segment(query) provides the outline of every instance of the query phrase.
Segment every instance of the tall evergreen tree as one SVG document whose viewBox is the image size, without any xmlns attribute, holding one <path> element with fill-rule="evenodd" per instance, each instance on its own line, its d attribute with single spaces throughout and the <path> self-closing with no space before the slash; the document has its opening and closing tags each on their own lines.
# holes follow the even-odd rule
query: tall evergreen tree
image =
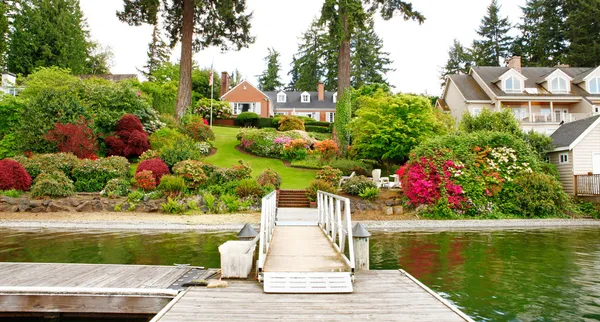
<svg viewBox="0 0 600 322">
<path fill-rule="evenodd" d="M 246 0 L 228 1 L 198 0 L 123 0 L 124 6 L 123 11 L 117 13 L 118 18 L 131 25 L 140 25 L 144 23 L 156 24 L 158 15 L 161 10 L 165 21 L 165 28 L 170 37 L 170 44 L 172 48 L 176 43 L 181 42 L 182 48 L 181 53 L 179 86 L 175 112 L 177 118 L 181 119 L 192 102 L 192 55 L 194 50 L 198 51 L 209 46 L 218 46 L 225 50 L 233 47 L 239 50 L 253 42 L 254 38 L 250 36 L 250 21 L 252 14 L 246 14 Z"/>
<path fill-rule="evenodd" d="M 323 55 L 322 50 L 324 46 L 323 28 L 314 20 L 308 30 L 302 35 L 294 63 L 291 74 L 299 75 L 295 81 L 294 88 L 298 91 L 314 91 L 325 74 L 322 56 Z"/>
<path fill-rule="evenodd" d="M 168 47 L 161 34 L 158 23 L 154 25 L 152 36 L 152 39 L 148 46 L 147 54 L 148 58 L 146 64 L 140 72 L 149 79 L 152 80 L 154 71 L 170 59 L 170 48 Z"/>
<path fill-rule="evenodd" d="M 294 54 L 292 58 L 292 63 L 291 65 L 292 67 L 288 74 L 290 77 L 290 81 L 284 90 L 289 91 L 297 91 L 297 89 L 296 85 L 300 76 L 299 73 L 299 68 L 296 57 Z"/>
<path fill-rule="evenodd" d="M 446 63 L 442 68 L 440 77 L 443 81 L 447 75 L 460 74 L 468 74 L 469 70 L 472 65 L 472 57 L 469 48 L 464 47 L 458 39 L 454 39 L 454 43 L 450 48 L 448 52 L 449 57 Z"/>
<path fill-rule="evenodd" d="M 518 26 L 521 35 L 516 38 L 513 50 L 514 54 L 518 55 L 522 57 L 522 64 L 525 66 L 553 66 L 564 60 L 567 46 L 566 41 L 566 30 L 565 19 L 564 0 L 528 0 L 525 6 L 521 7 L 523 14 L 522 21 Z"/>
<path fill-rule="evenodd" d="M 567 39 L 570 44 L 567 53 L 566 61 L 571 65 L 577 67 L 594 67 L 600 65 L 600 0 L 566 0 L 566 9 L 567 17 L 566 21 L 567 31 Z"/>
<path fill-rule="evenodd" d="M 0 70 L 5 66 L 5 58 L 8 47 L 9 28 L 8 11 L 8 5 L 2 1 L 0 1 Z"/>
<path fill-rule="evenodd" d="M 374 32 L 374 20 L 371 16 L 366 22 L 366 24 L 359 29 L 351 43 L 351 84 L 354 88 L 358 88 L 365 84 L 374 83 L 379 83 L 389 85 L 385 77 L 388 72 L 392 70 L 389 66 L 392 62 L 389 52 L 383 51 L 383 40 Z"/>
<path fill-rule="evenodd" d="M 508 57 L 511 47 L 512 39 L 508 34 L 511 28 L 508 18 L 500 16 L 500 5 L 498 5 L 497 0 L 493 0 L 488 8 L 486 16 L 482 19 L 481 24 L 476 33 L 482 38 L 475 41 L 472 50 L 476 59 L 476 64 L 480 66 L 498 66 L 502 58 Z"/>
<path fill-rule="evenodd" d="M 280 53 L 272 48 L 268 48 L 268 54 L 265 58 L 266 68 L 260 76 L 259 79 L 259 86 L 261 90 L 268 91 L 273 91 L 281 89 L 283 85 L 280 79 L 279 74 L 281 68 L 279 60 Z"/>
<path fill-rule="evenodd" d="M 230 88 L 232 88 L 236 86 L 241 83 L 242 79 L 242 77 L 241 72 L 237 69 L 235 69 L 230 75 Z"/>
<path fill-rule="evenodd" d="M 19 9 L 14 17 L 7 58 L 7 66 L 10 71 L 26 75 L 32 72 L 35 68 L 45 66 L 57 66 L 71 69 L 74 74 L 83 74 L 89 72 L 88 66 L 91 44 L 87 41 L 88 33 L 81 9 L 78 0 L 21 0 Z"/>
</svg>

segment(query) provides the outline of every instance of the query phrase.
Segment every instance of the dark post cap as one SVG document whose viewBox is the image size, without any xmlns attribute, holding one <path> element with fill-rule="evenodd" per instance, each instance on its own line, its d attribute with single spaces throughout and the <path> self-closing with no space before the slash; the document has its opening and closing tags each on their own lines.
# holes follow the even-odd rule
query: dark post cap
<svg viewBox="0 0 600 322">
<path fill-rule="evenodd" d="M 238 238 L 253 238 L 257 236 L 259 234 L 258 233 L 250 224 L 246 223 L 237 235 Z"/>
</svg>

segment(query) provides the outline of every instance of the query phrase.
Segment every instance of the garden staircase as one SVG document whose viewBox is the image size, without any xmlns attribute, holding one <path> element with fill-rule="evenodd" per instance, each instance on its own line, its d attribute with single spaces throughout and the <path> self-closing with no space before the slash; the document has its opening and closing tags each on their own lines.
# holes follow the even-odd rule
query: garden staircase
<svg viewBox="0 0 600 322">
<path fill-rule="evenodd" d="M 279 190 L 277 194 L 277 208 L 310 208 L 310 203 L 309 199 L 305 195 L 306 190 Z"/>
</svg>

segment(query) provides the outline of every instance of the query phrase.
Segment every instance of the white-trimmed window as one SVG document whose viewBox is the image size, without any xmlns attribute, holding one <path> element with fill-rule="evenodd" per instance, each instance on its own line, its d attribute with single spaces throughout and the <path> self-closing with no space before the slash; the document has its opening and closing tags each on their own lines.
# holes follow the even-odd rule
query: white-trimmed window
<svg viewBox="0 0 600 322">
<path fill-rule="evenodd" d="M 472 116 L 477 116 L 481 113 L 482 109 L 478 107 L 476 108 L 472 108 Z"/>
<path fill-rule="evenodd" d="M 336 103 L 337 101 L 337 92 L 333 94 L 333 103 Z"/>
<path fill-rule="evenodd" d="M 569 160 L 568 153 L 561 153 L 559 156 L 559 164 L 565 164 L 569 163 Z"/>
<path fill-rule="evenodd" d="M 594 77 L 588 81 L 588 92 L 592 94 L 600 94 L 600 77 Z"/>
<path fill-rule="evenodd" d="M 523 90 L 522 81 L 518 78 L 514 76 L 510 76 L 504 80 L 504 91 L 508 93 L 519 93 L 523 92 Z"/>
<path fill-rule="evenodd" d="M 301 94 L 301 103 L 310 103 L 310 94 L 306 92 L 305 92 Z"/>
<path fill-rule="evenodd" d="M 287 100 L 287 95 L 285 93 L 281 92 L 280 91 L 277 95 L 277 102 L 280 103 L 285 103 Z"/>
<path fill-rule="evenodd" d="M 276 115 L 288 115 L 288 112 L 278 112 L 276 113 L 274 114 Z"/>
<path fill-rule="evenodd" d="M 326 121 L 332 123 L 334 123 L 335 117 L 335 112 L 326 112 Z"/>
<path fill-rule="evenodd" d="M 562 77 L 554 77 L 550 82 L 550 91 L 554 93 L 568 93 L 569 89 L 568 81 L 564 78 Z"/>
</svg>

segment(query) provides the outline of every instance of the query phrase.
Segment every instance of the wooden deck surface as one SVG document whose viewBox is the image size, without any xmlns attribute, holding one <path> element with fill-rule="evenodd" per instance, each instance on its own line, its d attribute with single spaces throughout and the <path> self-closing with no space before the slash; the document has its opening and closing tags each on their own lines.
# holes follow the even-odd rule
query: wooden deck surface
<svg viewBox="0 0 600 322">
<path fill-rule="evenodd" d="M 155 317 L 152 321 L 169 322 L 196 321 L 270 321 L 274 320 L 289 321 L 416 321 L 469 321 L 469 318 L 452 308 L 400 271 L 366 271 L 357 274 L 353 293 L 347 294 L 268 294 L 263 292 L 262 286 L 254 281 L 229 281 L 229 287 L 220 289 L 212 289 L 193 287 L 181 295 Z"/>
<path fill-rule="evenodd" d="M 265 272 L 332 272 L 349 271 L 349 267 L 342 257 L 334 248 L 329 240 L 318 226 L 276 226 L 274 232 L 264 269 Z"/>
</svg>

